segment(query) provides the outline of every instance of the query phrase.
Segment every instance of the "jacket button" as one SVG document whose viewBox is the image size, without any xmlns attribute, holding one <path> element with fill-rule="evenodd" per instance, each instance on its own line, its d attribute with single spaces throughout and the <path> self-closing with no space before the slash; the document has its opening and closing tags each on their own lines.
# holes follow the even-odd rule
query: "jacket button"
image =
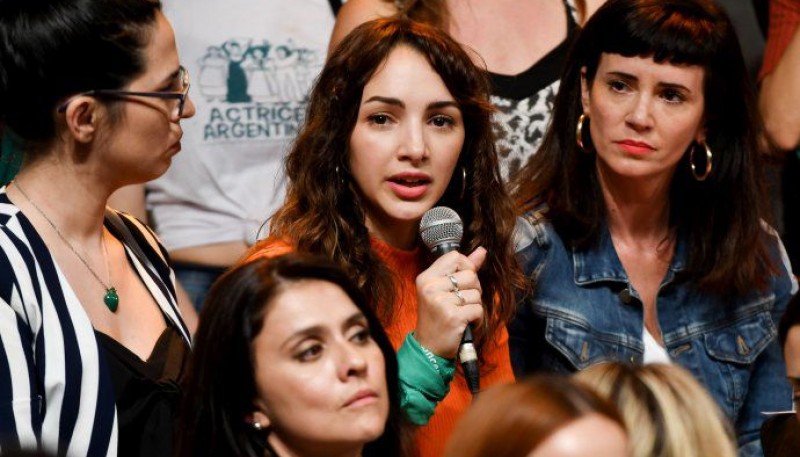
<svg viewBox="0 0 800 457">
<path fill-rule="evenodd" d="M 633 297 L 629 288 L 626 287 L 621 291 L 618 294 L 619 299 L 625 304 L 629 304 L 633 301 Z"/>
</svg>

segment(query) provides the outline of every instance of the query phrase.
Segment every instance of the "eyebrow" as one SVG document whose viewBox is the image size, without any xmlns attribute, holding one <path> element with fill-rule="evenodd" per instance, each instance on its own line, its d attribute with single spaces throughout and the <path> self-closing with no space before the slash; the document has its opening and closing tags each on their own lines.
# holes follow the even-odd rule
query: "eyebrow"
<svg viewBox="0 0 800 457">
<path fill-rule="evenodd" d="M 373 96 L 366 100 L 363 104 L 365 104 L 377 102 L 399 107 L 401 108 L 405 108 L 405 103 L 401 100 L 396 98 L 380 96 Z M 442 109 L 448 107 L 460 108 L 457 102 L 450 100 L 439 101 L 433 102 L 427 105 L 428 110 Z"/>
<path fill-rule="evenodd" d="M 437 101 L 439 102 L 434 102 L 428 105 L 428 110 L 435 109 L 440 109 L 448 107 L 453 107 L 458 109 L 459 105 L 454 101 Z"/>
<path fill-rule="evenodd" d="M 160 86 L 165 84 L 170 83 L 176 79 L 179 76 L 180 72 L 180 64 L 173 72 L 166 77 L 161 80 L 159 84 Z"/>
<path fill-rule="evenodd" d="M 299 330 L 295 332 L 280 345 L 281 350 L 282 349 L 296 341 L 305 339 L 305 338 L 317 336 L 326 332 L 326 327 L 322 325 L 313 325 Z M 342 325 L 342 329 L 346 330 L 357 324 L 363 324 L 368 325 L 366 317 L 361 311 L 357 311 L 345 320 Z"/>
<path fill-rule="evenodd" d="M 373 96 L 366 100 L 363 104 L 373 103 L 377 102 L 400 107 L 405 109 L 405 104 L 400 100 L 396 98 L 387 97 L 379 96 Z"/>
<path fill-rule="evenodd" d="M 687 87 L 681 84 L 676 83 L 664 82 L 659 82 L 657 86 L 664 88 L 668 88 L 682 90 L 691 93 L 692 91 Z M 627 73 L 616 71 L 611 71 L 606 74 L 618 77 L 622 79 L 629 80 L 638 81 L 638 78 L 635 76 Z"/>
</svg>

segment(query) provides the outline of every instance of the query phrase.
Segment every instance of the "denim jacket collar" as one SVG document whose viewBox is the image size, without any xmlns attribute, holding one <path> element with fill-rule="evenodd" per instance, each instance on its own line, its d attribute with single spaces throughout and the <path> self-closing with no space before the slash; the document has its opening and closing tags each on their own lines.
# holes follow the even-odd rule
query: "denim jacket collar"
<svg viewBox="0 0 800 457">
<path fill-rule="evenodd" d="M 586 249 L 573 248 L 574 280 L 577 285 L 585 285 L 602 282 L 617 282 L 628 283 L 628 278 L 615 249 L 607 225 L 603 223 L 597 242 Z M 662 284 L 667 284 L 673 280 L 676 274 L 685 268 L 687 251 L 686 244 L 683 236 L 678 236 L 672 260 Z"/>
</svg>

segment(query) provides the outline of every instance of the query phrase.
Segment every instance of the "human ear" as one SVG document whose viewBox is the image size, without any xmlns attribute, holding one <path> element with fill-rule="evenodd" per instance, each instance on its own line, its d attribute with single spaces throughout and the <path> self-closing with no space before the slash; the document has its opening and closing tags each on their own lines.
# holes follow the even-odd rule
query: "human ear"
<svg viewBox="0 0 800 457">
<path fill-rule="evenodd" d="M 65 111 L 65 121 L 68 133 L 76 142 L 83 143 L 89 143 L 95 139 L 100 118 L 99 114 L 100 104 L 93 98 L 86 96 L 80 96 L 71 101 L 68 105 Z"/>
<path fill-rule="evenodd" d="M 259 410 L 256 410 L 245 418 L 245 422 L 249 424 L 256 429 L 265 429 L 271 426 L 271 422 L 268 416 L 263 412 Z"/>
<path fill-rule="evenodd" d="M 701 126 L 698 130 L 697 134 L 695 135 L 695 139 L 696 143 L 701 144 L 705 144 L 706 140 L 706 128 Z"/>
</svg>

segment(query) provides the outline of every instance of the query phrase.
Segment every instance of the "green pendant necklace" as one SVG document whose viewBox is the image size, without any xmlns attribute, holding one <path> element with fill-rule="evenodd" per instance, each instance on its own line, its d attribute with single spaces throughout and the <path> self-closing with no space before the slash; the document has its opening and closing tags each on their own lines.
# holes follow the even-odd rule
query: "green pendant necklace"
<svg viewBox="0 0 800 457">
<path fill-rule="evenodd" d="M 110 284 L 111 280 L 111 275 L 108 263 L 108 256 L 104 232 L 100 234 L 102 235 L 101 241 L 107 273 L 109 280 L 109 285 L 102 281 L 85 259 L 75 248 L 62 234 L 50 218 L 33 201 L 15 180 L 8 184 L 14 184 L 21 194 L 48 223 L 52 228 L 61 240 L 77 257 L 97 281 L 105 290 L 105 294 L 102 301 L 113 314 L 117 311 L 119 303 L 119 297 L 115 288 Z"/>
</svg>

